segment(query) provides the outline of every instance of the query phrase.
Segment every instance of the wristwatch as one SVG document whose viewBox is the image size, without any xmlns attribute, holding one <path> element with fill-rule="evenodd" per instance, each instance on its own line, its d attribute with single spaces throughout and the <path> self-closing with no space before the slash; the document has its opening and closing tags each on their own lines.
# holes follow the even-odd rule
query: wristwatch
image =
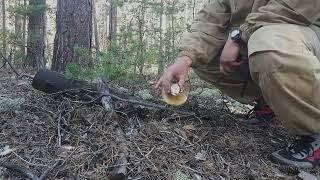
<svg viewBox="0 0 320 180">
<path fill-rule="evenodd" d="M 232 32 L 231 30 L 229 35 L 231 39 L 232 40 L 236 43 L 240 45 L 244 44 L 243 43 L 242 39 L 241 38 L 241 30 L 239 29 L 233 29 Z"/>
</svg>

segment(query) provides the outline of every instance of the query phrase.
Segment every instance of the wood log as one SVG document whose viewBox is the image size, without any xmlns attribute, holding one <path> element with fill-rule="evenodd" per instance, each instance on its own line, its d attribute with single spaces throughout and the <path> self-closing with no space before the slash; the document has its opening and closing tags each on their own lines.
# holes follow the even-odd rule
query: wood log
<svg viewBox="0 0 320 180">
<path fill-rule="evenodd" d="M 33 79 L 32 86 L 36 89 L 44 92 L 49 94 L 56 93 L 72 89 L 86 89 L 84 88 L 92 89 L 92 85 L 91 87 L 87 82 L 65 77 L 64 75 L 56 72 L 45 69 L 40 69 L 36 74 Z"/>
<path fill-rule="evenodd" d="M 33 79 L 32 86 L 38 90 L 49 94 L 53 94 L 58 93 L 67 97 L 72 98 L 76 97 L 82 100 L 91 102 L 94 98 L 95 103 L 102 103 L 102 104 L 106 111 L 111 112 L 114 107 L 111 99 L 134 104 L 141 105 L 147 108 L 154 109 L 158 109 L 171 111 L 180 114 L 193 116 L 195 113 L 186 112 L 175 108 L 171 108 L 166 106 L 147 102 L 138 100 L 139 99 L 130 95 L 119 92 L 119 90 L 110 88 L 107 84 L 108 84 L 106 78 L 102 77 L 98 77 L 98 82 L 95 84 L 91 84 L 87 82 L 65 77 L 64 75 L 50 70 L 45 69 L 41 69 L 36 74 Z M 100 101 L 95 101 L 95 98 Z"/>
<path fill-rule="evenodd" d="M 112 175 L 111 179 L 125 179 L 127 175 L 128 156 L 129 154 L 124 132 L 120 126 L 117 119 L 119 119 L 118 115 L 114 113 L 112 115 L 114 121 L 113 123 L 114 127 L 114 131 L 116 135 L 116 139 L 119 145 L 119 148 L 118 159 L 115 163 L 114 165 L 116 166 L 111 173 Z"/>
<path fill-rule="evenodd" d="M 117 143 L 119 144 L 119 155 L 118 153 L 119 158 L 118 159 L 115 163 L 115 167 L 112 171 L 110 179 L 126 179 L 127 174 L 128 152 L 128 148 L 126 143 L 125 134 L 122 129 L 118 122 L 119 121 L 119 117 L 115 111 L 114 112 L 114 107 L 112 99 L 109 90 L 109 88 L 106 82 L 107 82 L 106 78 L 102 76 L 98 77 L 98 82 L 97 87 L 98 91 L 102 97 L 101 99 L 101 103 L 106 111 L 110 113 L 108 118 L 112 119 L 113 123 L 113 129 L 116 136 Z"/>
<path fill-rule="evenodd" d="M 97 88 L 99 93 L 102 97 L 101 98 L 101 102 L 104 108 L 107 112 L 111 112 L 114 111 L 114 106 L 112 102 L 112 99 L 110 95 L 110 90 L 106 82 L 107 82 L 105 77 L 101 76 L 99 78 L 98 76 L 98 81 Z"/>
<path fill-rule="evenodd" d="M 58 73 L 57 72 L 45 69 L 42 69 L 37 72 L 32 81 L 32 86 L 36 89 L 43 92 L 50 94 L 60 94 L 68 98 L 77 100 L 90 101 L 94 101 L 94 99 L 99 95 L 97 94 L 95 86 L 90 84 L 89 82 L 66 77 L 62 74 Z"/>
</svg>

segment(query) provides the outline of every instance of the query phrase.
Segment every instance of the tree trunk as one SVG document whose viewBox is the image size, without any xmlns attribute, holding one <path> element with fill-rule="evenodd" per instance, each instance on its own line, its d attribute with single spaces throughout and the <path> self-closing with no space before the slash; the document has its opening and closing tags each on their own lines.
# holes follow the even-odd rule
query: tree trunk
<svg viewBox="0 0 320 180">
<path fill-rule="evenodd" d="M 23 33 L 22 35 L 22 39 L 23 45 L 22 43 L 23 54 L 26 59 L 26 51 L 27 51 L 26 47 L 26 43 L 27 29 L 26 25 L 27 23 L 27 17 L 28 16 L 24 15 L 23 19 L 22 30 L 23 28 L 22 33 Z M 24 0 L 24 2 L 23 6 L 26 7 L 27 7 L 27 0 Z"/>
<path fill-rule="evenodd" d="M 171 29 L 172 27 L 171 32 L 172 45 L 171 52 L 171 59 L 174 59 L 175 53 L 174 55 L 175 47 L 175 30 L 174 23 L 175 25 L 174 20 L 174 14 L 172 14 L 171 17 Z"/>
<path fill-rule="evenodd" d="M 27 51 L 27 60 L 26 65 L 31 67 L 36 68 L 44 67 L 44 63 L 45 41 L 44 37 L 45 33 L 45 15 L 46 9 L 45 4 L 46 6 L 46 0 L 30 0 L 29 5 L 36 8 L 37 10 L 29 15 L 28 32 L 28 38 L 27 42 L 28 46 Z"/>
<path fill-rule="evenodd" d="M 99 35 L 99 31 L 97 23 L 97 18 L 96 5 L 95 1 L 97 0 L 92 0 L 93 5 L 92 3 L 93 14 L 92 17 L 93 15 L 94 30 L 95 44 L 95 48 L 97 52 L 100 52 L 100 46 Z"/>
<path fill-rule="evenodd" d="M 6 37 L 6 5 L 5 0 L 2 0 L 2 39 L 3 37 L 2 52 L 5 57 L 6 55 L 6 44 L 7 46 Z"/>
<path fill-rule="evenodd" d="M 160 20 L 159 35 L 159 41 L 160 45 L 159 49 L 159 53 L 158 70 L 158 75 L 162 74 L 164 69 L 164 62 L 162 61 L 164 61 L 163 57 L 164 59 L 163 52 L 163 40 L 162 36 L 163 30 L 162 32 L 163 26 L 162 28 L 163 24 L 163 12 L 164 4 L 163 0 L 161 0 L 160 8 L 161 8 Z"/>
<path fill-rule="evenodd" d="M 92 67 L 91 51 L 92 43 L 92 0 L 57 0 L 56 31 L 54 46 L 52 65 L 52 70 L 59 72 L 64 72 L 66 67 L 68 63 L 74 63 L 82 67 Z M 75 49 L 86 53 L 76 53 Z"/>
<path fill-rule="evenodd" d="M 141 18 L 138 23 L 139 39 L 139 57 L 138 55 L 139 61 L 138 59 L 139 63 L 139 72 L 141 76 L 143 74 L 144 62 L 144 52 L 143 47 L 144 49 L 143 40 L 143 23 Z"/>
<path fill-rule="evenodd" d="M 14 20 L 14 31 L 16 38 L 17 36 L 16 42 L 17 43 L 13 45 L 14 51 L 18 53 L 15 53 L 13 59 L 14 60 L 18 62 L 21 62 L 21 50 L 23 49 L 24 43 L 23 45 L 22 35 L 23 31 L 22 30 L 22 20 L 21 15 L 20 15 L 17 13 L 15 13 Z M 21 7 L 21 0 L 15 0 L 15 6 Z"/>
<path fill-rule="evenodd" d="M 19 37 L 19 41 L 22 37 L 21 35 L 22 33 L 22 29 L 21 16 L 17 13 L 15 13 L 14 22 L 14 27 L 15 35 Z M 20 6 L 21 4 L 21 0 L 15 0 L 15 6 Z"/>
<path fill-rule="evenodd" d="M 165 28 L 164 45 L 164 53 L 165 57 L 164 55 L 165 62 L 169 62 L 170 58 L 171 39 L 170 36 L 170 26 L 171 22 L 169 16 L 169 14 L 166 14 L 165 17 Z"/>
<path fill-rule="evenodd" d="M 110 4 L 109 17 L 109 40 L 112 41 L 116 35 L 117 31 L 117 5 L 111 0 L 110 0 Z"/>
<path fill-rule="evenodd" d="M 143 75 L 143 70 L 145 61 L 144 52 L 145 54 L 144 35 L 145 15 L 145 5 L 142 1 L 141 8 L 138 17 L 138 28 L 139 40 L 138 38 L 139 46 L 139 71 L 140 75 Z"/>
</svg>

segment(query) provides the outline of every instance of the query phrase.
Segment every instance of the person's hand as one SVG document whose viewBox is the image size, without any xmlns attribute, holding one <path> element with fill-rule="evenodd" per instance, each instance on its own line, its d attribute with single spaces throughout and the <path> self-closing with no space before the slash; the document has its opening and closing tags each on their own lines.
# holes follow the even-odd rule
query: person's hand
<svg viewBox="0 0 320 180">
<path fill-rule="evenodd" d="M 228 39 L 221 54 L 220 61 L 220 72 L 221 72 L 226 75 L 228 75 L 235 71 L 243 62 L 240 58 L 240 45 L 236 43 L 230 39 Z"/>
<path fill-rule="evenodd" d="M 157 90 L 160 87 L 162 87 L 164 91 L 168 94 L 170 94 L 171 84 L 173 80 L 176 80 L 179 86 L 182 91 L 184 90 L 184 85 L 187 78 L 190 67 L 192 63 L 192 59 L 186 56 L 182 56 L 182 57 L 177 58 L 176 62 L 167 68 L 162 76 L 159 80 L 156 86 Z"/>
</svg>

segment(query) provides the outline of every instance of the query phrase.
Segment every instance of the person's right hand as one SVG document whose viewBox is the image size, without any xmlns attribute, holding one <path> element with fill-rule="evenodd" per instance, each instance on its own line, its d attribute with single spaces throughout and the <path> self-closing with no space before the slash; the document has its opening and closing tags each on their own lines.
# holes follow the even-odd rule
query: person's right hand
<svg viewBox="0 0 320 180">
<path fill-rule="evenodd" d="M 160 87 L 162 87 L 165 92 L 169 94 L 170 94 L 171 84 L 173 80 L 176 80 L 177 81 L 179 86 L 182 91 L 184 90 L 184 85 L 188 75 L 189 70 L 191 66 L 192 62 L 191 58 L 190 58 L 186 56 L 182 56 L 182 57 L 177 58 L 176 62 L 167 68 L 162 76 L 159 80 L 156 86 L 157 90 Z"/>
</svg>

